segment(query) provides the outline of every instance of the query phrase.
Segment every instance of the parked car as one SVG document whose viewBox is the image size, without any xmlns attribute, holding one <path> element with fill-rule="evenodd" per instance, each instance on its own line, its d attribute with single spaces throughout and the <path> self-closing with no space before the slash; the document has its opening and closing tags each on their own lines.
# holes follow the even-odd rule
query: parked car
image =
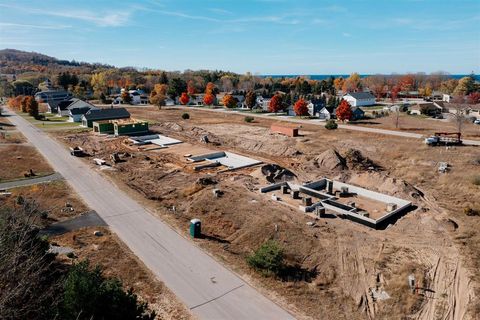
<svg viewBox="0 0 480 320">
<path fill-rule="evenodd" d="M 480 125 L 480 119 L 478 119 L 473 122 L 475 123 L 473 124 Z"/>
</svg>

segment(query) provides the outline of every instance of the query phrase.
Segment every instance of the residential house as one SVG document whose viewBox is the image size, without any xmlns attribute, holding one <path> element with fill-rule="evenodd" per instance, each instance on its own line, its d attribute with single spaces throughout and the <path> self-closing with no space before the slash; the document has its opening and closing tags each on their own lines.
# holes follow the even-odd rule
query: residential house
<svg viewBox="0 0 480 320">
<path fill-rule="evenodd" d="M 375 105 L 376 101 L 375 102 L 375 98 L 371 93 L 365 92 L 351 92 L 353 93 L 348 93 L 343 96 L 343 99 L 347 101 L 353 107 L 366 106 L 370 106 Z"/>
<path fill-rule="evenodd" d="M 59 103 L 62 101 L 54 100 L 52 100 L 46 103 L 47 109 L 47 113 L 54 113 L 58 112 L 57 108 Z"/>
<path fill-rule="evenodd" d="M 365 115 L 365 112 L 359 107 L 351 107 L 352 113 L 352 119 L 353 121 L 363 119 Z"/>
<path fill-rule="evenodd" d="M 130 113 L 124 108 L 110 108 L 106 109 L 102 109 L 90 110 L 82 116 L 82 126 L 87 127 L 92 127 L 94 121 L 111 120 L 122 119 L 126 119 L 130 118 Z"/>
<path fill-rule="evenodd" d="M 171 99 L 170 97 L 166 97 L 165 100 L 165 106 L 174 106 L 175 104 L 175 100 Z"/>
<path fill-rule="evenodd" d="M 428 103 L 418 103 L 412 106 L 410 110 L 410 114 L 417 115 L 423 114 L 425 115 L 434 116 L 440 114 L 444 111 L 444 107 L 437 102 L 430 102 Z"/>
<path fill-rule="evenodd" d="M 130 105 L 147 105 L 149 102 L 149 97 L 141 90 L 129 90 L 128 92 L 131 99 Z M 113 100 L 112 103 L 113 105 L 124 104 L 123 98 L 122 98 L 121 94 L 119 95 L 115 95 Z M 125 92 L 125 89 L 121 89 L 121 93 Z"/>
<path fill-rule="evenodd" d="M 328 107 L 324 107 L 319 111 L 318 116 L 318 118 L 321 120 L 329 120 L 335 117 L 333 110 L 331 113 L 327 108 Z"/>
<path fill-rule="evenodd" d="M 245 99 L 246 98 L 242 95 L 240 95 L 232 94 L 233 98 L 236 99 L 238 108 L 242 108 L 243 107 L 243 103 Z M 216 95 L 216 100 L 217 100 L 219 104 L 223 105 L 223 99 L 225 95 L 229 94 L 231 93 L 220 93 Z"/>
<path fill-rule="evenodd" d="M 70 114 L 70 110 L 78 108 L 83 108 L 87 107 L 91 109 L 97 109 L 96 107 L 88 102 L 76 98 L 72 98 L 72 99 L 59 102 L 57 109 L 58 116 L 69 116 Z"/>
<path fill-rule="evenodd" d="M 265 98 L 262 96 L 257 96 L 256 101 L 256 108 L 263 109 L 261 110 L 268 111 L 271 98 Z"/>
<path fill-rule="evenodd" d="M 49 103 L 51 101 L 61 101 L 70 99 L 73 95 L 69 92 L 64 90 L 45 90 L 47 91 L 42 91 L 35 94 L 35 100 L 39 102 Z"/>
<path fill-rule="evenodd" d="M 93 108 L 87 107 L 81 107 L 77 108 L 69 109 L 69 115 L 68 113 L 69 118 L 68 122 L 81 122 L 82 120 L 83 115 L 87 113 L 88 111 L 92 109 Z"/>
<path fill-rule="evenodd" d="M 320 117 L 320 112 L 325 106 L 324 102 L 321 100 L 313 100 L 309 102 L 307 106 L 308 108 L 309 115 L 315 117 Z"/>
</svg>

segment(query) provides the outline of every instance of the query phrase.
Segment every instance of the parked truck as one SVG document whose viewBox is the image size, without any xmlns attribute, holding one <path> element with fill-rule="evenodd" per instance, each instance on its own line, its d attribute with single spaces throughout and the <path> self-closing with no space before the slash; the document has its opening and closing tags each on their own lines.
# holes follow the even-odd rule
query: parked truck
<svg viewBox="0 0 480 320">
<path fill-rule="evenodd" d="M 433 135 L 429 137 L 428 137 L 424 140 L 425 144 L 431 146 L 444 145 L 448 146 L 451 145 L 462 145 L 461 134 L 460 132 L 438 132 Z"/>
</svg>

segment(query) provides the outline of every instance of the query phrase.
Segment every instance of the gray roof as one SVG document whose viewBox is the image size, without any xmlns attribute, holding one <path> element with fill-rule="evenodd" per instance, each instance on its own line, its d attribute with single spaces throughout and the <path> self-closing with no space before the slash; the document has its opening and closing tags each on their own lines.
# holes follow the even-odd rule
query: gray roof
<svg viewBox="0 0 480 320">
<path fill-rule="evenodd" d="M 345 95 L 349 95 L 356 99 L 373 99 L 375 98 L 371 93 L 367 92 L 352 92 Z"/>
<path fill-rule="evenodd" d="M 94 110 L 94 109 L 89 110 L 86 114 L 84 114 L 85 119 L 93 121 L 102 120 L 111 120 L 116 119 L 129 118 L 130 117 L 130 113 L 124 108 L 110 108 L 106 109 L 98 109 Z"/>
<path fill-rule="evenodd" d="M 85 107 L 74 108 L 70 109 L 70 114 L 73 115 L 81 115 L 87 113 L 91 108 L 87 106 Z"/>
</svg>

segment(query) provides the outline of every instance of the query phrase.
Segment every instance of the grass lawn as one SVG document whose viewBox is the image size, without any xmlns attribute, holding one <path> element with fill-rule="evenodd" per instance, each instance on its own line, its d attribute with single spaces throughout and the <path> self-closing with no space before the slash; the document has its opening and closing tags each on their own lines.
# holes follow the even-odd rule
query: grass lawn
<svg viewBox="0 0 480 320">
<path fill-rule="evenodd" d="M 34 125 L 39 128 L 54 128 L 73 127 L 77 127 L 81 125 L 81 123 L 77 122 L 66 122 L 48 121 L 38 121 L 34 122 Z"/>
</svg>

